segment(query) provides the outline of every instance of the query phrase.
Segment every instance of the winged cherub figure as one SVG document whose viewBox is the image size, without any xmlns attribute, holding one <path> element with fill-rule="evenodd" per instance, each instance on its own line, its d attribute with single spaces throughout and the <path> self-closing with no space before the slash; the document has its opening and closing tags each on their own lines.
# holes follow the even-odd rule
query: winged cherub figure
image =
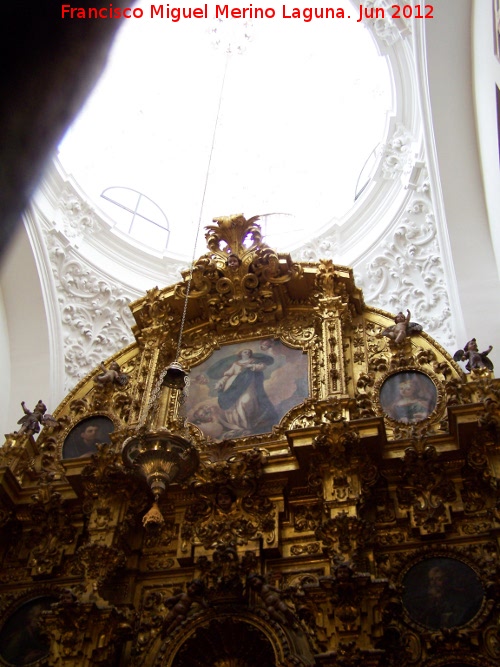
<svg viewBox="0 0 500 667">
<path fill-rule="evenodd" d="M 410 321 L 411 314 L 408 309 L 406 317 L 401 311 L 396 315 L 394 319 L 395 324 L 383 330 L 380 335 L 387 337 L 399 345 L 406 339 L 406 337 L 412 334 L 421 332 L 423 329 L 420 324 Z"/>
<path fill-rule="evenodd" d="M 453 357 L 455 361 L 467 361 L 465 369 L 469 371 L 484 368 L 493 371 L 493 364 L 487 355 L 491 352 L 492 348 L 491 344 L 484 352 L 480 352 L 475 337 L 466 343 L 463 350 L 457 350 Z"/>
<path fill-rule="evenodd" d="M 24 401 L 20 402 L 25 414 L 17 423 L 22 425 L 17 434 L 20 435 L 26 433 L 31 434 L 40 432 L 40 425 L 55 426 L 59 424 L 50 414 L 46 413 L 47 408 L 43 401 L 39 399 L 33 411 L 28 409 Z"/>
<path fill-rule="evenodd" d="M 102 386 L 110 384 L 117 384 L 124 387 L 128 382 L 129 378 L 127 374 L 122 372 L 120 366 L 116 361 L 112 361 L 107 370 L 105 366 L 101 361 L 100 367 L 102 372 L 97 375 L 94 379 L 94 383 Z"/>
</svg>

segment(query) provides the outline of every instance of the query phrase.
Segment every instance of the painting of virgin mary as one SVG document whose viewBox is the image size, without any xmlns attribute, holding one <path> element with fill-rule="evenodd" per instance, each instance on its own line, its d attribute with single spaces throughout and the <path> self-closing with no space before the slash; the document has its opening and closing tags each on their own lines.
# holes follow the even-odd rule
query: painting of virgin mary
<svg viewBox="0 0 500 667">
<path fill-rule="evenodd" d="M 186 413 L 189 420 L 200 428 L 207 437 L 218 440 L 270 432 L 290 408 L 300 403 L 308 395 L 307 380 L 307 356 L 300 351 L 287 348 L 279 342 L 267 340 L 236 344 L 217 351 L 205 362 L 193 370 L 193 378 L 186 404 Z"/>
<path fill-rule="evenodd" d="M 228 357 L 211 367 L 208 376 L 215 379 L 220 378 L 216 384 L 216 388 L 218 392 L 218 404 L 223 412 L 226 425 L 232 430 L 246 432 L 253 430 L 264 432 L 271 430 L 273 425 L 278 422 L 278 415 L 264 388 L 264 369 L 274 363 L 274 359 L 266 354 L 254 354 L 251 349 L 247 348 L 242 350 L 236 355 Z"/>
</svg>

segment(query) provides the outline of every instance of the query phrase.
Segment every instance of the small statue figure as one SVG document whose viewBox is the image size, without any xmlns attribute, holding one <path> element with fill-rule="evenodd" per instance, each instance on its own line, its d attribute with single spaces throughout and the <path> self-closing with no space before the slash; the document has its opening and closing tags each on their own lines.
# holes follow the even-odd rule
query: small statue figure
<svg viewBox="0 0 500 667">
<path fill-rule="evenodd" d="M 469 371 L 485 368 L 493 372 L 493 364 L 487 355 L 491 352 L 492 348 L 491 344 L 484 352 L 479 352 L 477 342 L 475 337 L 466 343 L 463 350 L 457 350 L 453 357 L 455 361 L 467 361 L 465 368 Z"/>
<path fill-rule="evenodd" d="M 102 372 L 94 378 L 94 383 L 102 386 L 110 384 L 117 384 L 124 387 L 129 381 L 129 376 L 126 374 L 121 372 L 121 368 L 116 361 L 112 361 L 107 370 L 102 361 L 100 365 Z"/>
<path fill-rule="evenodd" d="M 203 608 L 207 606 L 206 602 L 203 597 L 204 589 L 204 583 L 199 579 L 193 579 L 187 587 L 186 592 L 167 598 L 165 603 L 170 609 L 164 621 L 164 633 L 170 632 L 184 621 L 187 617 L 190 610 L 194 603 L 202 604 Z"/>
<path fill-rule="evenodd" d="M 227 259 L 226 262 L 227 267 L 232 271 L 237 271 L 241 264 L 241 260 L 240 259 L 236 254 L 230 254 Z"/>
<path fill-rule="evenodd" d="M 422 326 L 417 323 L 410 321 L 411 314 L 408 309 L 406 317 L 401 311 L 396 315 L 394 319 L 395 324 L 383 330 L 380 335 L 387 337 L 393 341 L 398 345 L 402 343 L 406 338 L 408 336 L 414 333 L 418 333 L 423 330 Z"/>
<path fill-rule="evenodd" d="M 51 414 L 46 413 L 47 407 L 40 399 L 32 412 L 26 406 L 24 401 L 20 402 L 25 414 L 17 423 L 22 425 L 17 434 L 20 435 L 25 433 L 32 434 L 40 432 L 40 425 L 56 426 L 58 423 Z"/>
<path fill-rule="evenodd" d="M 218 509 L 224 514 L 230 513 L 236 500 L 236 496 L 234 492 L 228 486 L 223 486 L 219 488 L 215 497 L 215 503 Z"/>
<path fill-rule="evenodd" d="M 69 587 L 65 587 L 67 588 L 63 588 L 59 595 L 59 599 L 51 605 L 51 608 L 65 607 L 69 607 L 74 605 L 79 600 L 73 589 Z"/>
<path fill-rule="evenodd" d="M 266 462 L 269 455 L 268 451 L 258 447 L 253 447 L 253 448 L 242 453 L 242 458 L 250 468 L 259 468 L 263 466 Z"/>
<path fill-rule="evenodd" d="M 253 574 L 248 577 L 247 582 L 250 587 L 255 590 L 262 600 L 270 617 L 282 624 L 285 623 L 295 628 L 297 621 L 292 611 L 281 598 L 281 594 L 279 590 L 269 585 L 264 577 L 258 574 Z"/>
</svg>

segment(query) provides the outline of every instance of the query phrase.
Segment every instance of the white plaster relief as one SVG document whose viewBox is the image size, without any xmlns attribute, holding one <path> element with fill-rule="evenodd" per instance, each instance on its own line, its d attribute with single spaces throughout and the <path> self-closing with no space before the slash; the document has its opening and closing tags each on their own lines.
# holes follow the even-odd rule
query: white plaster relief
<svg viewBox="0 0 500 667">
<path fill-rule="evenodd" d="M 153 258 L 134 248 L 115 235 L 93 206 L 84 199 L 71 182 L 58 178 L 58 171 L 54 170 L 55 176 L 40 189 L 37 200 L 37 217 L 47 250 L 55 291 L 54 299 L 62 334 L 61 339 L 64 358 L 64 393 L 70 391 L 80 379 L 97 367 L 101 362 L 133 341 L 131 327 L 134 321 L 127 304 L 142 296 L 148 288 L 177 282 L 180 277 L 179 267 L 185 268 L 185 263 L 174 260 L 167 262 Z M 137 270 L 143 289 L 131 287 Z M 117 277 L 113 272 L 117 270 L 122 273 Z"/>
<path fill-rule="evenodd" d="M 381 148 L 381 162 L 380 167 L 384 179 L 393 180 L 411 171 L 415 158 L 413 147 L 414 140 L 410 132 L 401 124 L 397 124 L 396 130 L 390 139 Z"/>
<path fill-rule="evenodd" d="M 67 181 L 64 185 L 57 202 L 58 215 L 56 215 L 55 228 L 60 230 L 63 234 L 74 246 L 78 246 L 80 241 L 92 234 L 96 234 L 102 232 L 105 228 L 104 223 L 100 220 L 93 207 L 76 193 L 71 185 Z"/>
<path fill-rule="evenodd" d="M 378 247 L 366 255 L 362 261 L 355 263 L 356 283 L 363 289 L 366 303 L 394 313 L 409 308 L 412 314 L 412 319 L 423 325 L 425 331 L 436 339 L 445 347 L 452 349 L 456 342 L 446 280 L 437 235 L 435 218 L 424 190 L 427 184 L 424 180 L 424 187 L 419 189 L 401 218 Z"/>
<path fill-rule="evenodd" d="M 390 211 L 390 206 L 394 198 L 393 185 L 392 181 L 407 181 L 411 178 L 416 162 L 414 136 L 399 122 L 388 141 L 380 146 L 378 150 L 378 163 L 373 181 L 380 185 L 377 198 L 377 208 L 367 215 L 361 225 L 361 233 L 356 230 L 356 234 L 363 240 L 368 240 L 373 229 L 375 215 L 377 228 L 381 230 L 378 236 L 383 236 L 383 229 L 393 227 L 394 220 Z M 320 236 L 313 239 L 300 248 L 293 251 L 292 255 L 296 261 L 315 262 L 321 259 L 330 259 L 338 263 L 344 263 L 343 255 L 346 251 L 341 240 L 352 234 L 353 227 L 359 223 L 352 215 L 346 222 L 341 225 L 333 223 L 329 230 Z M 421 174 L 426 173 L 423 162 L 419 162 L 418 172 L 413 176 L 419 180 L 423 180 Z M 361 245 L 356 248 L 356 258 L 370 249 L 366 246 Z M 385 217 L 381 216 L 380 211 L 384 211 L 384 198 L 389 212 Z M 416 190 L 418 184 L 414 183 L 411 187 Z"/>
<path fill-rule="evenodd" d="M 69 391 L 83 377 L 102 361 L 133 341 L 131 329 L 133 318 L 127 305 L 137 296 L 125 290 L 123 286 L 101 274 L 96 267 L 92 267 L 77 257 L 72 249 L 63 247 L 63 243 L 52 233 L 47 233 L 46 240 L 57 291 L 63 331 L 65 370 L 66 375 L 65 390 Z"/>
<path fill-rule="evenodd" d="M 438 241 L 434 216 L 427 196 L 428 182 L 425 178 L 399 221 L 392 225 L 377 245 L 353 263 L 357 285 L 363 289 L 366 304 L 395 313 L 408 307 L 412 313 L 412 319 L 423 325 L 425 331 L 447 348 L 452 349 L 456 342 L 445 274 Z M 342 263 L 342 251 L 335 233 L 332 238 L 326 237 L 315 240 L 294 254 L 294 258 L 300 261 L 315 262 L 321 259 L 331 259 L 337 263 Z"/>
<path fill-rule="evenodd" d="M 402 17 L 393 19 L 393 11 L 391 8 L 391 3 L 384 0 L 366 0 L 359 5 L 363 7 L 364 17 L 364 22 L 373 32 L 374 36 L 388 47 L 390 47 L 405 36 L 411 33 L 410 23 Z M 367 18 L 367 9 L 370 16 L 372 8 L 374 10 L 373 14 L 373 18 Z M 383 10 L 383 13 L 379 12 L 377 17 L 377 9 Z"/>
<path fill-rule="evenodd" d="M 340 251 L 340 242 L 338 234 L 338 226 L 330 229 L 327 233 L 313 240 L 302 247 L 297 249 L 291 253 L 295 261 L 306 262 L 316 262 L 320 259 L 330 259 L 334 261 L 338 258 Z"/>
</svg>

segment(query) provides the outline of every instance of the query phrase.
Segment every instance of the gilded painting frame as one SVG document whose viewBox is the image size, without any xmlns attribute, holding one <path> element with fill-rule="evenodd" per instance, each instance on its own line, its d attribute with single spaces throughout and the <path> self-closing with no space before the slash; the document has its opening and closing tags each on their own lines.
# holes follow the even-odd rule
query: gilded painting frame
<svg viewBox="0 0 500 667">
<path fill-rule="evenodd" d="M 104 413 L 96 413 L 79 420 L 70 427 L 62 443 L 60 455 L 63 461 L 88 458 L 93 454 L 97 452 L 97 444 L 111 444 L 110 434 L 115 430 L 116 426 L 112 418 L 108 415 Z"/>
<path fill-rule="evenodd" d="M 417 424 L 438 422 L 445 410 L 445 397 L 443 390 L 442 383 L 437 375 L 427 368 L 423 369 L 419 366 L 413 365 L 409 366 L 403 366 L 395 370 L 381 374 L 374 383 L 373 387 L 374 405 L 376 414 L 385 418 L 388 428 L 409 428 Z M 404 380 L 415 376 L 418 377 L 425 376 L 424 381 L 433 395 L 431 405 L 432 409 L 429 408 L 419 415 L 422 419 L 418 418 L 413 421 L 404 421 L 393 417 L 396 413 L 390 408 L 390 404 L 395 400 L 395 391 Z M 392 390 L 385 395 L 383 389 L 384 385 Z"/>
<path fill-rule="evenodd" d="M 183 416 L 192 424 L 199 429 L 205 438 L 216 441 L 268 434 L 282 421 L 286 414 L 310 396 L 308 355 L 302 350 L 287 346 L 281 340 L 270 337 L 233 341 L 213 351 L 206 359 L 191 369 L 189 392 L 182 406 Z"/>
<path fill-rule="evenodd" d="M 42 593 L 21 601 L 11 612 L 4 621 L 0 629 L 0 664 L 7 665 L 29 665 L 49 656 L 50 643 L 39 629 L 38 620 L 43 611 L 47 611 L 57 600 L 56 596 Z"/>
<path fill-rule="evenodd" d="M 416 623 L 430 630 L 438 630 L 464 626 L 479 614 L 483 605 L 485 592 L 478 574 L 470 565 L 452 555 L 437 553 L 428 555 L 411 564 L 404 573 L 402 579 L 402 603 L 410 619 Z"/>
<path fill-rule="evenodd" d="M 419 370 L 413 369 L 406 369 L 391 374 L 382 381 L 379 390 L 379 400 L 382 411 L 386 416 L 395 421 L 404 424 L 415 424 L 428 418 L 436 409 L 438 402 L 438 392 L 435 384 L 427 374 Z"/>
</svg>

